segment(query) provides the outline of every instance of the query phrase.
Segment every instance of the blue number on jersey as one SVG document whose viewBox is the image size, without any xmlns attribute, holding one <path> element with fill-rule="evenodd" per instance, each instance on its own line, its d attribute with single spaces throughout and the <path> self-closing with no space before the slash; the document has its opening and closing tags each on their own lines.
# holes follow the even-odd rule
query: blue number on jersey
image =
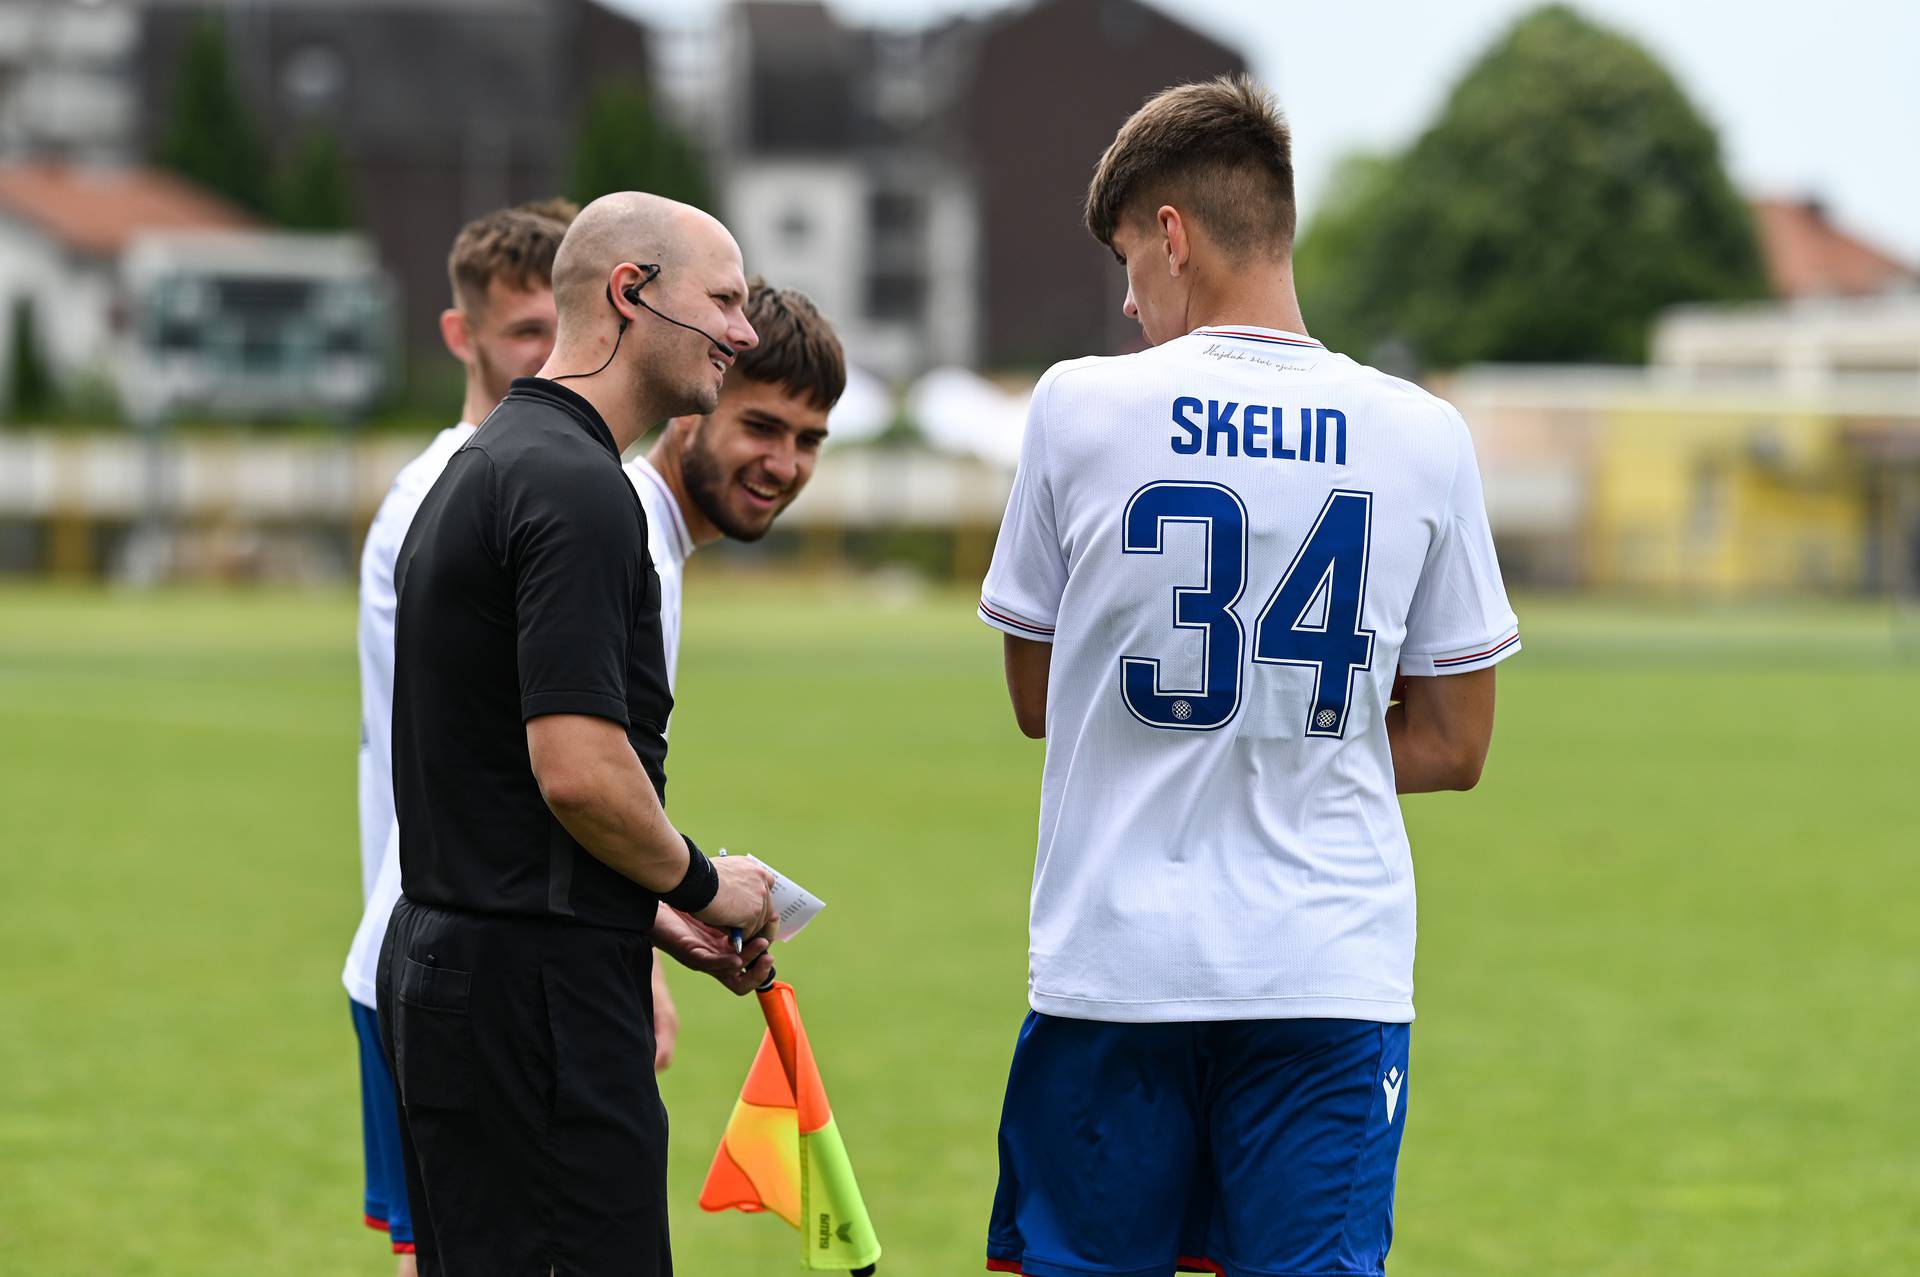
<svg viewBox="0 0 1920 1277">
<path fill-rule="evenodd" d="M 1374 633 L 1361 627 L 1370 545 L 1371 493 L 1335 489 L 1329 496 L 1308 536 L 1256 623 L 1252 657 L 1255 663 L 1308 666 L 1314 670 L 1314 686 L 1305 730 L 1308 737 L 1342 738 L 1351 701 L 1354 675 L 1371 667 Z"/>
<path fill-rule="evenodd" d="M 1145 485 L 1130 498 L 1123 520 L 1123 552 L 1162 554 L 1162 529 L 1167 522 L 1193 522 L 1205 528 L 1207 573 L 1203 586 L 1175 588 L 1174 625 L 1205 631 L 1201 687 L 1193 691 L 1166 691 L 1160 685 L 1160 661 L 1123 655 L 1120 662 L 1123 700 L 1132 714 L 1150 727 L 1209 731 L 1229 723 L 1239 707 L 1243 626 L 1234 608 L 1244 590 L 1247 550 L 1247 514 L 1241 499 L 1229 488 L 1214 483 L 1165 481 Z M 1306 724 L 1307 737 L 1343 737 L 1356 673 L 1371 667 L 1374 632 L 1361 628 L 1370 544 L 1372 494 L 1338 489 L 1329 496 L 1309 534 L 1256 622 L 1253 655 L 1255 663 L 1306 666 L 1314 669 L 1314 686 Z"/>
<path fill-rule="evenodd" d="M 1232 609 L 1245 587 L 1246 512 L 1237 494 L 1222 485 L 1196 482 L 1157 482 L 1141 488 L 1128 502 L 1123 521 L 1123 550 L 1127 553 L 1158 554 L 1163 551 L 1162 532 L 1167 522 L 1195 522 L 1205 529 L 1207 574 L 1202 586 L 1175 588 L 1173 606 L 1175 627 L 1203 630 L 1205 636 L 1201 687 L 1190 691 L 1168 691 L 1161 688 L 1159 660 L 1130 657 L 1121 658 L 1122 694 L 1128 709 L 1143 722 L 1154 727 L 1185 730 L 1212 730 L 1229 722 L 1237 711 L 1240 692 L 1240 664 L 1244 638 L 1241 621 Z"/>
</svg>

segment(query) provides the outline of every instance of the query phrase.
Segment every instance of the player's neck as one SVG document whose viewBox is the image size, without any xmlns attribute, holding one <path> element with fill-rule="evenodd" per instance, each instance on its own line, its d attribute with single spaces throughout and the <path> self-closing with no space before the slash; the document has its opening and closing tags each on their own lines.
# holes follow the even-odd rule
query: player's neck
<svg viewBox="0 0 1920 1277">
<path fill-rule="evenodd" d="M 1237 272 L 1212 287 L 1196 287 L 1187 312 L 1187 331 L 1208 327 L 1229 326 L 1248 326 L 1272 329 L 1304 335 L 1307 331 L 1297 298 L 1290 263 L 1262 269 Z"/>
<path fill-rule="evenodd" d="M 617 362 L 587 376 L 566 375 L 593 369 L 608 357 L 604 348 L 589 347 L 581 350 L 562 350 L 558 346 L 537 375 L 551 380 L 558 375 L 566 376 L 563 385 L 589 403 L 598 413 L 612 436 L 617 452 L 624 454 L 649 428 L 665 416 L 651 396 L 642 397 L 638 370 L 630 365 Z"/>
<path fill-rule="evenodd" d="M 474 376 L 468 376 L 460 420 L 464 424 L 478 425 L 483 422 L 498 404 L 500 400 Z"/>
<path fill-rule="evenodd" d="M 646 456 L 646 461 L 660 476 L 668 488 L 680 512 L 693 544 L 697 548 L 721 539 L 723 533 L 701 511 L 691 498 L 684 476 L 682 439 L 671 422 Z"/>
</svg>

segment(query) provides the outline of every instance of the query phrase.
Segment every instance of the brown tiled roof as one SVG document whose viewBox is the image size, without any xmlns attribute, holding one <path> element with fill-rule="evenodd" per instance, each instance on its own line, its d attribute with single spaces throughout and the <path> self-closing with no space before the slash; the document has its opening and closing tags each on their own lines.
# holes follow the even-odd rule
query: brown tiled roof
<svg viewBox="0 0 1920 1277">
<path fill-rule="evenodd" d="M 1818 201 L 1756 198 L 1751 205 L 1772 288 L 1782 298 L 1865 295 L 1920 286 L 1920 271 L 1833 225 Z"/>
<path fill-rule="evenodd" d="M 44 164 L 0 165 L 0 213 L 38 226 L 71 250 L 97 256 L 117 255 L 137 232 L 161 229 L 234 229 L 258 226 L 258 220 L 242 209 L 171 174 L 141 167 L 101 168 Z"/>
</svg>

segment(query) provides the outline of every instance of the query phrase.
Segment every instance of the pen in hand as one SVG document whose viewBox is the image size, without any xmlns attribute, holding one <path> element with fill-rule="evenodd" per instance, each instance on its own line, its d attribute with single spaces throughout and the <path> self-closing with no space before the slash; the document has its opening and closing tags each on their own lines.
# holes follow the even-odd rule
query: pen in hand
<svg viewBox="0 0 1920 1277">
<path fill-rule="evenodd" d="M 738 953 L 742 952 L 744 939 L 743 930 L 738 927 L 730 927 L 727 932 L 734 951 Z M 726 857 L 728 853 L 727 849 L 723 847 L 717 851 L 717 857 Z"/>
<path fill-rule="evenodd" d="M 741 927 L 730 927 L 727 932 L 733 949 L 737 954 L 742 952 L 744 943 L 744 933 Z M 768 975 L 759 987 L 759 992 L 765 992 L 773 986 L 775 977 L 771 967 Z M 729 854 L 725 847 L 718 849 L 717 856 L 724 857 Z"/>
</svg>

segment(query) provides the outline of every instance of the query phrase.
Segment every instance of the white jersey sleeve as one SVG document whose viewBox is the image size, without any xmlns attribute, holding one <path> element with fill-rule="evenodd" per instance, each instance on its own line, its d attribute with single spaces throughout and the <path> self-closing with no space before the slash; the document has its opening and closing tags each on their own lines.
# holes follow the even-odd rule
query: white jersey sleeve
<svg viewBox="0 0 1920 1277">
<path fill-rule="evenodd" d="M 357 641 L 362 705 L 358 767 L 358 807 L 364 912 L 341 979 L 352 996 L 364 1005 L 374 1005 L 374 967 L 385 925 L 398 894 L 397 831 L 391 777 L 391 733 L 396 609 L 395 571 L 398 554 L 414 515 L 453 454 L 478 428 L 465 421 L 440 432 L 396 477 L 370 525 L 361 558 Z M 370 954 L 365 934 L 372 931 Z"/>
<path fill-rule="evenodd" d="M 1048 397 L 1062 365 L 1050 370 L 1036 386 L 1030 403 L 1021 456 L 979 605 L 979 615 L 986 623 L 1016 637 L 1045 642 L 1053 640 L 1058 609 L 1067 581 L 1067 566 L 1058 531 L 1048 468 L 1045 409 Z"/>
<path fill-rule="evenodd" d="M 1400 672 L 1412 676 L 1448 675 L 1487 668 L 1521 649 L 1517 620 L 1504 589 L 1486 511 L 1477 459 L 1468 429 L 1456 410 L 1447 404 L 1446 413 L 1457 430 L 1458 449 L 1445 520 L 1432 543 L 1409 611 L 1407 636 L 1400 655 Z"/>
</svg>

